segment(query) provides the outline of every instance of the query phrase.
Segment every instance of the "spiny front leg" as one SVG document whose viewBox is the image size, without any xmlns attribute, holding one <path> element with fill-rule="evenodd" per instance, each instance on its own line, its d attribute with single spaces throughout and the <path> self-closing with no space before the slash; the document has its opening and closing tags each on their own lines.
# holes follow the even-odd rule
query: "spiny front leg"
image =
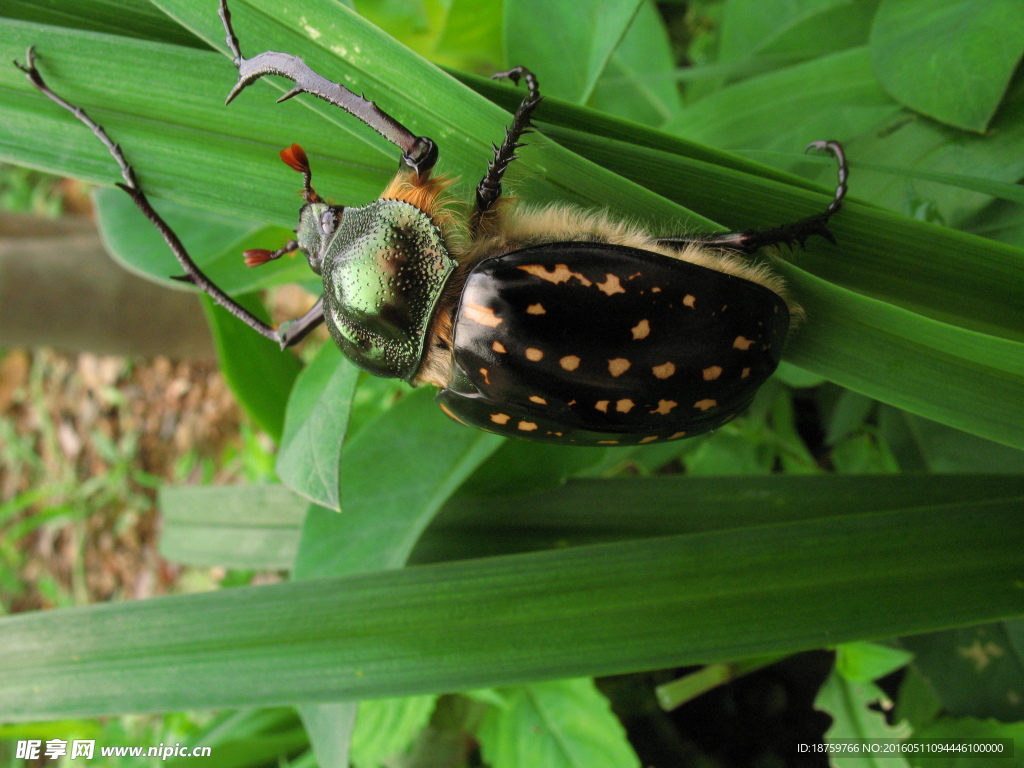
<svg viewBox="0 0 1024 768">
<path fill-rule="evenodd" d="M 542 99 L 536 77 L 526 67 L 518 66 L 510 70 L 492 75 L 493 80 L 508 78 L 518 85 L 520 78 L 525 79 L 528 89 L 528 93 L 519 106 L 510 125 L 506 130 L 504 140 L 500 146 L 494 146 L 494 158 L 488 165 L 487 173 L 478 185 L 476 193 L 476 208 L 472 220 L 473 231 L 479 230 L 483 218 L 501 196 L 501 181 L 510 163 L 517 158 L 515 151 L 525 145 L 518 141 L 524 134 L 530 131 L 530 120 L 532 113 Z"/>
<path fill-rule="evenodd" d="M 284 101 L 301 93 L 309 93 L 347 111 L 402 150 L 402 162 L 414 171 L 421 180 L 426 180 L 438 158 L 438 148 L 430 138 L 417 136 L 370 101 L 354 93 L 338 83 L 328 80 L 311 69 L 300 57 L 280 52 L 266 51 L 248 59 L 242 56 L 237 38 L 233 30 L 227 0 L 220 0 L 219 14 L 227 35 L 226 40 L 239 73 L 238 81 L 227 97 L 226 103 L 230 103 L 241 91 L 267 74 L 280 75 L 293 81 L 296 85 L 277 101 Z"/>
<path fill-rule="evenodd" d="M 186 275 L 174 279 L 191 283 L 204 291 L 220 306 L 264 336 L 277 341 L 278 335 L 274 328 L 264 323 L 230 298 L 209 279 L 193 261 L 174 231 L 152 207 L 137 181 L 133 167 L 128 162 L 118 144 L 113 142 L 102 127 L 91 119 L 82 108 L 75 106 L 58 95 L 47 86 L 35 64 L 35 51 L 30 46 L 26 53 L 26 64 L 22 65 L 16 59 L 13 63 L 43 95 L 69 112 L 90 129 L 95 136 L 103 143 L 119 166 L 124 182 L 116 185 L 124 190 L 160 233 L 184 270 Z"/>
</svg>

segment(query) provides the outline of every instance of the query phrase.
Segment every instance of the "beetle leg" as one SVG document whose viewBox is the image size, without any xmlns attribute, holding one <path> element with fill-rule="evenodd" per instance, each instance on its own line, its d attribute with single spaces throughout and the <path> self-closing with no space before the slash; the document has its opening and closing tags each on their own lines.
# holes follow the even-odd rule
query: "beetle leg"
<svg viewBox="0 0 1024 768">
<path fill-rule="evenodd" d="M 249 59 L 242 57 L 237 38 L 233 30 L 226 0 L 220 0 L 219 13 L 227 35 L 226 39 L 240 77 L 225 101 L 229 104 L 241 91 L 265 75 L 272 74 L 283 76 L 293 81 L 296 85 L 277 101 L 283 101 L 301 93 L 309 93 L 341 108 L 353 115 L 402 150 L 402 162 L 414 171 L 421 180 L 426 180 L 438 157 L 437 145 L 429 138 L 416 136 L 396 120 L 379 108 L 375 103 L 357 95 L 343 86 L 328 80 L 315 72 L 297 56 L 268 50 Z"/>
<path fill-rule="evenodd" d="M 703 245 L 724 250 L 747 254 L 752 254 L 765 246 L 784 245 L 792 247 L 798 243 L 802 248 L 809 237 L 817 234 L 835 245 L 835 239 L 828 227 L 828 219 L 839 210 L 847 191 L 848 168 L 842 145 L 835 141 L 817 141 L 809 144 L 805 150 L 815 149 L 828 151 L 836 158 L 838 165 L 838 182 L 833 199 L 824 212 L 792 223 L 769 229 L 734 232 L 702 234 L 688 237 L 674 237 L 657 239 L 659 244 L 677 247 L 693 244 Z"/>
<path fill-rule="evenodd" d="M 476 208 L 472 221 L 474 231 L 478 229 L 482 218 L 501 196 L 501 181 L 508 166 L 517 156 L 514 151 L 525 145 L 518 142 L 525 133 L 530 131 L 530 116 L 541 100 L 537 79 L 529 70 L 519 65 L 510 70 L 493 75 L 491 79 L 502 79 L 507 78 L 518 84 L 521 77 L 525 80 L 528 88 L 528 93 L 521 103 L 514 116 L 511 124 L 506 130 L 504 140 L 500 146 L 492 145 L 494 150 L 494 159 L 488 164 L 487 173 L 478 185 L 476 193 Z"/>
<path fill-rule="evenodd" d="M 322 296 L 302 317 L 282 323 L 278 331 L 278 337 L 282 350 L 292 346 L 298 343 L 317 327 L 324 322 L 323 299 Z"/>
<path fill-rule="evenodd" d="M 92 132 L 106 147 L 119 166 L 124 183 L 117 183 L 118 187 L 125 191 L 160 233 L 186 273 L 174 279 L 190 283 L 203 290 L 219 305 L 243 322 L 264 336 L 274 340 L 278 339 L 277 331 L 257 318 L 221 291 L 200 269 L 191 258 L 176 234 L 158 213 L 152 207 L 137 181 L 133 167 L 129 164 L 119 146 L 111 140 L 102 127 L 91 119 L 83 109 L 66 101 L 47 86 L 35 64 L 35 50 L 30 46 L 26 53 L 26 65 L 14 61 L 15 66 L 25 73 L 32 85 L 48 98 L 69 112 L 89 128 Z"/>
</svg>

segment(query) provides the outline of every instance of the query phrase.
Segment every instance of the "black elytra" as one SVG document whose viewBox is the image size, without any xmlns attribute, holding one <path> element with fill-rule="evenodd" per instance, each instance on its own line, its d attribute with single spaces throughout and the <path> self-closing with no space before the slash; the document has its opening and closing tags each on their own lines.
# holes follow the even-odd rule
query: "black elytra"
<svg viewBox="0 0 1024 768">
<path fill-rule="evenodd" d="M 446 182 L 429 177 L 440 153 L 432 139 L 414 134 L 375 104 L 314 72 L 300 57 L 270 50 L 245 59 L 233 30 L 226 0 L 220 0 L 220 14 L 239 76 L 228 101 L 257 80 L 272 73 L 295 83 L 283 99 L 307 92 L 347 111 L 401 149 L 400 171 L 375 204 L 361 208 L 328 205 L 312 188 L 308 158 L 297 144 L 282 152 L 282 160 L 304 175 L 303 206 L 296 238 L 277 250 L 246 251 L 246 262 L 254 267 L 298 249 L 324 281 L 325 293 L 307 314 L 278 328 L 265 324 L 220 290 L 194 263 L 177 236 L 150 205 L 121 149 L 94 120 L 46 86 L 30 47 L 24 65 L 15 62 L 39 91 L 83 122 L 107 148 L 120 167 L 124 189 L 159 230 L 191 283 L 256 331 L 288 348 L 326 320 L 333 336 L 352 361 L 375 374 L 438 385 L 440 408 L 458 422 L 507 436 L 582 446 L 644 444 L 698 435 L 722 426 L 742 412 L 778 366 L 796 305 L 785 298 L 780 278 L 742 264 L 741 256 L 775 245 L 802 245 L 812 235 L 836 242 L 827 225 L 846 195 L 848 171 L 842 147 L 835 141 L 814 142 L 807 147 L 830 152 L 838 161 L 838 186 L 824 212 L 770 229 L 680 236 L 629 231 L 605 216 L 563 207 L 543 216 L 501 201 L 502 181 L 542 99 L 536 76 L 519 66 L 495 76 L 525 82 L 528 90 L 465 211 L 455 212 L 440 201 Z M 411 267 L 396 273 L 396 253 Z M 373 340 L 384 336 L 395 339 L 393 349 Z M 547 222 L 549 236 L 536 232 L 537 221 Z M 579 222 L 579 230 L 566 234 L 570 222 Z M 430 279 L 405 278 L 425 271 Z"/>
<path fill-rule="evenodd" d="M 541 441 L 587 445 L 633 445 L 697 435 L 716 428 L 742 412 L 778 364 L 789 327 L 789 308 L 778 294 L 755 282 L 660 254 L 611 244 L 567 242 L 535 246 L 486 260 L 472 270 L 461 295 L 454 332 L 457 374 L 437 399 L 449 415 L 471 426 Z"/>
</svg>

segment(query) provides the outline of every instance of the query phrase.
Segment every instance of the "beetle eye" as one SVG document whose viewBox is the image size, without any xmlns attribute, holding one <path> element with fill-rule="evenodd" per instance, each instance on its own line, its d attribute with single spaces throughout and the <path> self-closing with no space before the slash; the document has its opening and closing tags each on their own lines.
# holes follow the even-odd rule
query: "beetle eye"
<svg viewBox="0 0 1024 768">
<path fill-rule="evenodd" d="M 320 227 L 324 235 L 331 235 L 335 230 L 337 222 L 337 215 L 335 211 L 331 210 L 325 210 L 320 218 Z"/>
</svg>

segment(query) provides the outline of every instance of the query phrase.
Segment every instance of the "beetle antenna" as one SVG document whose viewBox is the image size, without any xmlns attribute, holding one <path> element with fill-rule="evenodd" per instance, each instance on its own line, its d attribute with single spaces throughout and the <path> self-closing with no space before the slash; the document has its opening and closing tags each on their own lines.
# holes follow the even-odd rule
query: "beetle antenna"
<svg viewBox="0 0 1024 768">
<path fill-rule="evenodd" d="M 273 252 L 266 249 L 249 249 L 243 252 L 243 255 L 246 266 L 250 268 L 260 266 L 270 261 L 275 260 L 286 254 L 292 253 L 299 248 L 298 242 L 294 240 L 290 240 L 282 247 Z"/>
<path fill-rule="evenodd" d="M 25 73 L 31 84 L 52 101 L 68 111 L 89 128 L 92 132 L 106 147 L 119 166 L 124 183 L 117 183 L 118 187 L 125 191 L 160 233 L 186 273 L 174 279 L 190 283 L 203 290 L 220 306 L 264 336 L 277 341 L 278 335 L 275 329 L 264 323 L 229 297 L 206 276 L 191 258 L 174 231 L 152 207 L 137 181 L 133 167 L 129 164 L 119 146 L 111 140 L 103 128 L 92 120 L 83 109 L 66 101 L 47 86 L 35 64 L 34 47 L 28 47 L 26 54 L 26 65 L 14 61 L 15 66 Z"/>
<path fill-rule="evenodd" d="M 279 101 L 288 99 L 300 93 L 309 93 L 345 110 L 402 150 L 402 163 L 414 171 L 421 181 L 426 181 L 438 157 L 438 148 L 431 139 L 414 134 L 372 102 L 333 82 L 316 73 L 299 57 L 281 52 L 265 51 L 249 59 L 242 57 L 237 37 L 234 32 L 226 0 L 220 0 L 219 14 L 225 28 L 227 42 L 240 77 L 226 99 L 228 104 L 244 89 L 267 74 L 280 75 L 296 83 Z"/>
<path fill-rule="evenodd" d="M 303 180 L 304 188 L 303 197 L 306 203 L 324 202 L 316 193 L 311 186 L 311 171 L 307 156 L 300 145 L 294 143 L 289 147 L 280 151 L 280 158 L 290 167 L 303 174 Z"/>
</svg>

